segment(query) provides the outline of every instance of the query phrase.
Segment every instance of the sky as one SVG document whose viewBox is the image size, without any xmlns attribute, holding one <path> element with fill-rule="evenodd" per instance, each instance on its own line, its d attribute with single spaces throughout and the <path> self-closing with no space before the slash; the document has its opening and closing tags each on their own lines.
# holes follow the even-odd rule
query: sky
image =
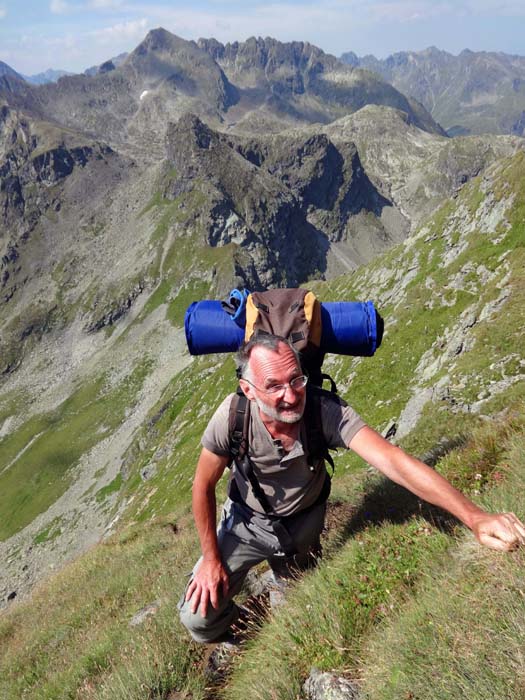
<svg viewBox="0 0 525 700">
<path fill-rule="evenodd" d="M 32 75 L 50 68 L 79 72 L 119 54 L 133 50 L 151 29 L 161 27 L 186 39 L 213 37 L 222 42 L 246 40 L 250 36 L 270 36 L 282 41 L 308 41 L 337 56 L 346 51 L 353 51 L 360 56 L 371 54 L 383 58 L 398 51 L 416 51 L 432 46 L 456 54 L 465 49 L 495 51 L 525 55 L 525 0 L 315 0 L 284 0 L 278 3 L 273 0 L 194 0 L 190 2 L 154 0 L 0 0 L 0 59 L 23 75 Z"/>
</svg>

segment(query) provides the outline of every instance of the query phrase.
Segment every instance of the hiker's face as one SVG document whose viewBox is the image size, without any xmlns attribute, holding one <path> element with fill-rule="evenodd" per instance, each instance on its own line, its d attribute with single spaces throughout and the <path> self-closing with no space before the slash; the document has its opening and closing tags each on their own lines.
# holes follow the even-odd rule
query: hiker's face
<svg viewBox="0 0 525 700">
<path fill-rule="evenodd" d="M 279 344 L 277 352 L 261 346 L 255 347 L 251 353 L 249 362 L 250 380 L 253 384 L 241 381 L 244 390 L 249 399 L 255 400 L 261 412 L 271 419 L 285 423 L 297 423 L 301 418 L 304 411 L 306 396 L 306 388 L 294 389 L 288 384 L 291 380 L 304 374 L 298 363 L 294 354 L 289 347 L 283 344 Z M 264 391 L 275 385 L 286 384 L 286 390 L 276 394 L 269 394 Z"/>
</svg>

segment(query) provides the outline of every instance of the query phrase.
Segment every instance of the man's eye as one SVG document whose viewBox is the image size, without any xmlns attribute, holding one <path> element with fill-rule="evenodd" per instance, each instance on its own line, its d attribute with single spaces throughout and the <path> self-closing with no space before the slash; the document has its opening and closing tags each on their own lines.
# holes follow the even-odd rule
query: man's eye
<svg viewBox="0 0 525 700">
<path fill-rule="evenodd" d="M 274 393 L 278 392 L 282 390 L 283 385 L 279 384 L 275 384 L 277 385 L 272 385 L 267 388 L 266 391 L 269 393 Z"/>
</svg>

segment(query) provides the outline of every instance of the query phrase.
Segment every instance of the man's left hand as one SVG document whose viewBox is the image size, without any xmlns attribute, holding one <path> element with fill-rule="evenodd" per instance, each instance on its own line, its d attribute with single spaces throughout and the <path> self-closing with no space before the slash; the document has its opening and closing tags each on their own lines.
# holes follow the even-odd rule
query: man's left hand
<svg viewBox="0 0 525 700">
<path fill-rule="evenodd" d="M 520 545 L 525 545 L 525 526 L 517 517 L 514 513 L 508 513 L 494 514 L 484 513 L 475 517 L 471 527 L 473 532 L 480 543 L 490 548 L 501 551 L 510 551 L 515 549 Z"/>
</svg>

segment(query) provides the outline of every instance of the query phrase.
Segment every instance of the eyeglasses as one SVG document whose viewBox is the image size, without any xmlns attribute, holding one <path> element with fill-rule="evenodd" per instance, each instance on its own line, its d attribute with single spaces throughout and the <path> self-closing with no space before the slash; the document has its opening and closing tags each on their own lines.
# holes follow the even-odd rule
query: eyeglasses
<svg viewBox="0 0 525 700">
<path fill-rule="evenodd" d="M 305 375 L 301 375 L 294 378 L 288 383 L 271 385 L 271 386 L 265 389 L 259 387 L 249 380 L 243 379 L 249 384 L 263 393 L 273 395 L 281 393 L 284 394 L 287 388 L 288 387 L 297 392 L 304 388 L 308 381 L 308 377 Z"/>
</svg>

